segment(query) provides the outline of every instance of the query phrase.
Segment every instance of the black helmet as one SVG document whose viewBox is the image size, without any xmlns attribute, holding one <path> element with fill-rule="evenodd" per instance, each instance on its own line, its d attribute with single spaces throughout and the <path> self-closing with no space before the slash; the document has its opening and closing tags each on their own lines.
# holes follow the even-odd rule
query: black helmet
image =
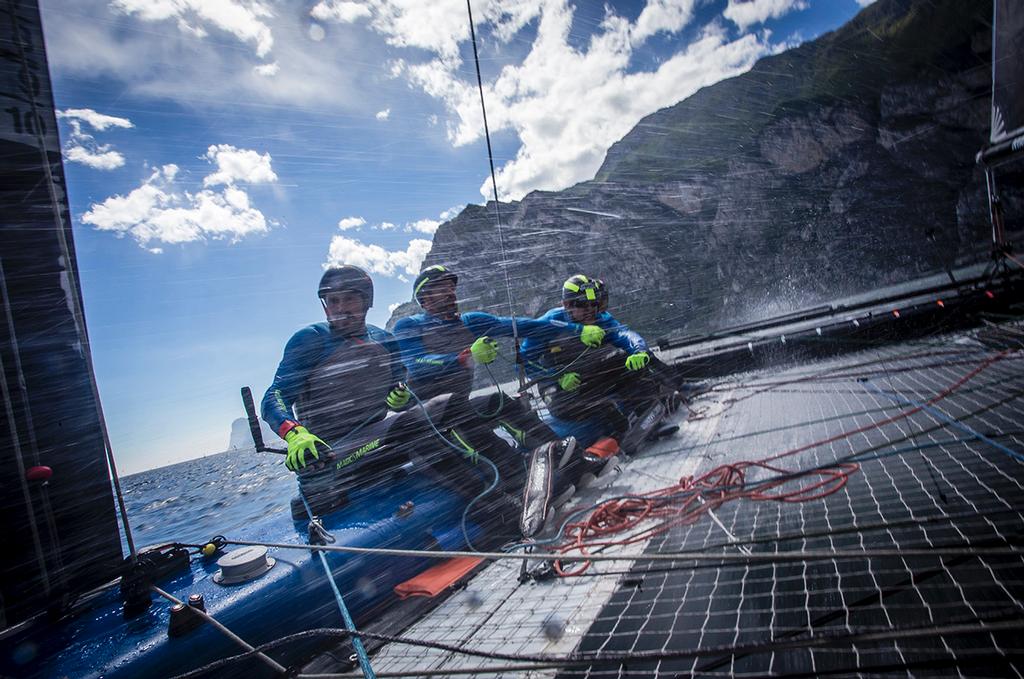
<svg viewBox="0 0 1024 679">
<path fill-rule="evenodd" d="M 602 313 L 606 311 L 609 305 L 609 291 L 607 286 L 602 279 L 594 279 L 598 289 L 598 312 Z"/>
<path fill-rule="evenodd" d="M 422 270 L 416 278 L 413 285 L 414 297 L 419 303 L 421 290 L 430 282 L 434 282 L 449 279 L 458 284 L 458 276 L 451 268 L 441 265 L 432 265 Z"/>
<path fill-rule="evenodd" d="M 321 277 L 318 289 L 318 297 L 322 298 L 330 292 L 353 291 L 361 293 L 366 301 L 366 309 L 373 306 L 373 285 L 372 281 L 366 272 L 358 267 L 350 265 L 342 265 L 327 269 Z"/>
<path fill-rule="evenodd" d="M 590 278 L 582 274 L 577 274 L 564 281 L 562 288 L 562 299 L 563 303 L 589 302 L 596 304 L 600 304 L 600 288 L 602 287 L 599 280 Z"/>
</svg>

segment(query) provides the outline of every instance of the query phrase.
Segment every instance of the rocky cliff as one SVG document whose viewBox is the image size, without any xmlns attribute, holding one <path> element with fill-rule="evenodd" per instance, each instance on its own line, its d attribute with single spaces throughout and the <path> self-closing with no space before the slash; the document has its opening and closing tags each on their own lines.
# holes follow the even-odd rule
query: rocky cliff
<svg viewBox="0 0 1024 679">
<path fill-rule="evenodd" d="M 984 180 L 973 159 L 988 135 L 990 83 L 990 3 L 955 0 L 879 0 L 838 30 L 789 51 L 759 61 L 750 72 L 703 89 L 682 102 L 648 116 L 610 149 L 595 179 L 559 192 L 536 192 L 500 208 L 516 312 L 534 315 L 556 304 L 561 281 L 577 271 L 601 277 L 611 286 L 613 312 L 651 338 L 702 331 L 729 323 L 763 317 L 984 259 L 988 252 L 989 225 Z M 495 226 L 496 205 L 472 206 L 438 229 L 424 266 L 442 262 L 458 268 L 464 307 L 507 312 L 508 306 Z M 1021 176 L 1004 181 L 1008 214 L 1022 214 Z"/>
</svg>

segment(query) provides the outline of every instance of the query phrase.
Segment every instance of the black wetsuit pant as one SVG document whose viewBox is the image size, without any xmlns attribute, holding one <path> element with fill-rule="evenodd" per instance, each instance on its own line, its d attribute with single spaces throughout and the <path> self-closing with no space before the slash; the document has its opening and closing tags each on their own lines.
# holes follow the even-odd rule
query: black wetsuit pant
<svg viewBox="0 0 1024 679">
<path fill-rule="evenodd" d="M 518 493 L 525 476 L 528 451 L 538 446 L 559 438 L 526 403 L 526 398 L 514 398 L 499 392 L 495 394 L 467 397 L 452 396 L 446 409 L 444 425 L 450 436 L 458 445 L 471 449 L 485 456 L 497 466 L 502 480 L 501 487 L 505 492 Z M 519 444 L 519 448 L 512 446 L 494 431 L 499 427 L 504 428 Z"/>
</svg>

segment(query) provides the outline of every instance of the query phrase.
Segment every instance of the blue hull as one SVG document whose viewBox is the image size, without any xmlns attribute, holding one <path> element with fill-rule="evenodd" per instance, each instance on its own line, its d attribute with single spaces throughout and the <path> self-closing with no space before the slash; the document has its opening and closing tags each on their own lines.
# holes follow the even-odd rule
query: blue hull
<svg viewBox="0 0 1024 679">
<path fill-rule="evenodd" d="M 0 643 L 3 652 L 0 674 L 16 677 L 139 677 L 172 676 L 241 652 L 240 648 L 207 623 L 178 638 L 168 637 L 169 602 L 154 595 L 153 604 L 136 618 L 124 620 L 118 588 L 109 588 L 73 619 L 43 624 Z M 276 564 L 264 575 L 243 584 L 226 586 L 215 583 L 216 559 L 195 558 L 188 572 L 156 584 L 183 601 L 193 594 L 203 595 L 208 612 L 245 640 L 256 646 L 292 633 L 318 627 L 344 627 L 340 612 L 318 556 L 306 550 L 270 549 Z M 409 476 L 382 487 L 353 492 L 347 505 L 323 517 L 324 526 L 336 539 L 336 545 L 417 549 L 459 549 L 464 547 L 460 518 L 466 501 L 454 493 L 431 485 L 422 478 Z M 436 560 L 327 553 L 327 559 L 356 624 L 364 624 L 396 599 L 393 587 L 434 564 Z M 253 525 L 243 538 L 250 541 L 306 544 L 306 525 L 279 515 Z M 307 639 L 269 652 L 282 665 L 313 656 L 325 640 Z M 216 676 L 261 676 L 270 672 L 259 660 L 251 659 L 217 670 Z M 398 517 L 399 505 L 412 501 L 412 513 Z M 467 526 L 471 539 L 480 535 L 479 527 Z"/>
</svg>

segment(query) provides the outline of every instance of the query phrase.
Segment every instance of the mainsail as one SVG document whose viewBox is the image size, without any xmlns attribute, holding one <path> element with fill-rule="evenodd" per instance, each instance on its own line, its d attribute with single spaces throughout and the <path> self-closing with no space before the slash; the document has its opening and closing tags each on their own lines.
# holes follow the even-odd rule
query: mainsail
<svg viewBox="0 0 1024 679">
<path fill-rule="evenodd" d="M 0 631 L 114 577 L 122 557 L 98 400 L 96 394 L 81 298 L 53 99 L 38 7 L 35 0 L 10 0 L 0 12 L 0 160 L 0 236 L 0 387 L 3 403 L 0 449 L 0 541 L 6 546 L 0 559 Z"/>
<path fill-rule="evenodd" d="M 993 50 L 993 83 L 991 136 L 990 141 L 993 145 L 1024 135 L 1024 62 L 1019 58 L 1024 50 L 1024 9 L 1017 0 L 994 0 Z M 1022 147 L 1018 143 L 1017 151 Z"/>
</svg>

